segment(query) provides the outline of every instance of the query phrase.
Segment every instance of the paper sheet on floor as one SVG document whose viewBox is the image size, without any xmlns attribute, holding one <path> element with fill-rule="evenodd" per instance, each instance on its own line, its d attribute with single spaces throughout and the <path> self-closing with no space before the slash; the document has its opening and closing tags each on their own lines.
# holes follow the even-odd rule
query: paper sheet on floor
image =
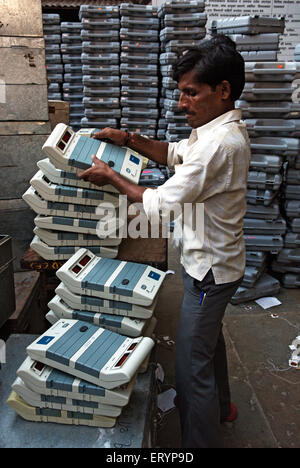
<svg viewBox="0 0 300 468">
<path fill-rule="evenodd" d="M 274 306 L 280 305 L 282 303 L 275 297 L 263 297 L 256 300 L 254 301 L 259 305 L 264 309 L 267 309 Z"/>
<path fill-rule="evenodd" d="M 157 401 L 157 405 L 160 410 L 164 412 L 165 412 L 175 407 L 174 402 L 174 397 L 176 396 L 176 392 L 175 389 L 171 388 L 166 391 L 159 394 L 158 393 Z"/>
</svg>

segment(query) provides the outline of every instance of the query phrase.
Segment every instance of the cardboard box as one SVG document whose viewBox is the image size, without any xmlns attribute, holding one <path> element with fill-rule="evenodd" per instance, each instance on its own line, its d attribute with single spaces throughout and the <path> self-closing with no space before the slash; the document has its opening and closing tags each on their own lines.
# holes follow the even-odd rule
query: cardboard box
<svg viewBox="0 0 300 468">
<path fill-rule="evenodd" d="M 64 123 L 68 125 L 69 125 L 69 121 L 70 107 L 69 102 L 63 101 L 58 101 L 50 100 L 49 102 L 48 100 L 49 111 L 49 115 L 51 126 L 51 130 L 53 130 L 58 123 Z"/>
</svg>

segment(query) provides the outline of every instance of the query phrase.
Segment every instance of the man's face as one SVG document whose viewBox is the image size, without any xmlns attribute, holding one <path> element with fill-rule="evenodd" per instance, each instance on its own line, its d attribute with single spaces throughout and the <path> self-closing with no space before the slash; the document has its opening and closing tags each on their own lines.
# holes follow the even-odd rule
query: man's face
<svg viewBox="0 0 300 468">
<path fill-rule="evenodd" d="M 228 97 L 230 93 L 230 87 L 229 82 L 223 82 L 219 85 L 217 85 L 215 91 L 207 84 L 197 82 L 195 70 L 191 70 L 182 76 L 178 83 L 178 87 L 181 92 L 178 107 L 179 111 L 185 112 L 189 125 L 193 128 L 197 128 L 211 121 L 228 110 L 227 107 Z M 226 88 L 229 85 L 229 92 L 224 93 L 224 83 Z"/>
</svg>

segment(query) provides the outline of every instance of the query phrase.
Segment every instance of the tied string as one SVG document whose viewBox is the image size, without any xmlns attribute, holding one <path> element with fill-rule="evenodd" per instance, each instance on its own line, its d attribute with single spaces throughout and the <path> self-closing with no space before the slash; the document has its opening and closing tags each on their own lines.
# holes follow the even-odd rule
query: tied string
<svg viewBox="0 0 300 468">
<path fill-rule="evenodd" d="M 16 258 L 17 257 L 12 257 L 11 259 L 0 267 L 0 275 Z"/>
</svg>

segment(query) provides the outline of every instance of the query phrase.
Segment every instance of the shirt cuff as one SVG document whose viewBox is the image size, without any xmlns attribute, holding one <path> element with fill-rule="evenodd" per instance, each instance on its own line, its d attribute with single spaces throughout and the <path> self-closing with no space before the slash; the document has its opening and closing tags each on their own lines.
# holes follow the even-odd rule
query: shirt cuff
<svg viewBox="0 0 300 468">
<path fill-rule="evenodd" d="M 143 207 L 147 217 L 150 222 L 158 222 L 159 218 L 159 195 L 157 190 L 155 189 L 146 189 L 143 194 Z"/>
</svg>

